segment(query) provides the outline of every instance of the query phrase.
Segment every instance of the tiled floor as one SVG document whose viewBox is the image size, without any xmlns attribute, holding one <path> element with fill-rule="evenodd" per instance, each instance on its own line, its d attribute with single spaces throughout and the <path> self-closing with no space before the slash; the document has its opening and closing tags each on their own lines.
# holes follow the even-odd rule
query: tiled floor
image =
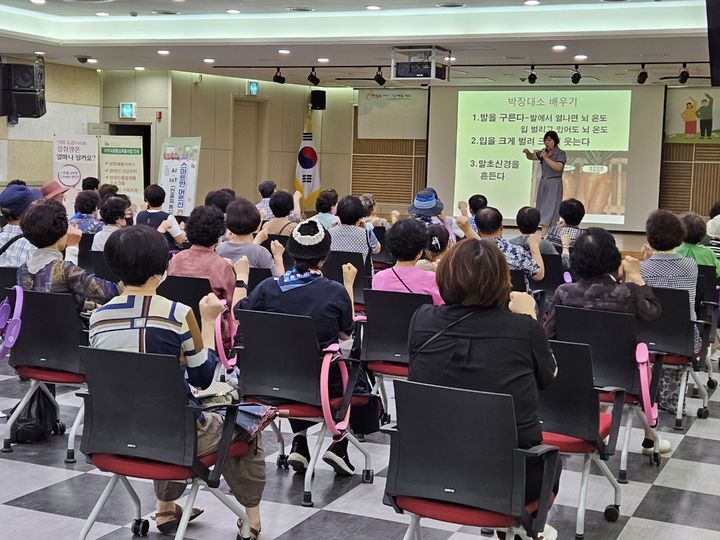
<svg viewBox="0 0 720 540">
<path fill-rule="evenodd" d="M 630 483 L 624 486 L 620 519 L 614 523 L 606 522 L 601 511 L 612 502 L 612 488 L 593 466 L 587 505 L 585 538 L 589 540 L 634 540 L 650 538 L 654 540 L 720 540 L 720 393 L 712 395 L 710 419 L 700 420 L 688 415 L 683 433 L 672 430 L 673 418 L 663 412 L 660 427 L 673 445 L 673 453 L 657 468 L 639 453 L 642 430 L 633 429 L 629 471 Z M 366 444 L 372 455 L 376 482 L 362 485 L 359 477 L 335 478 L 330 468 L 323 463 L 318 468 L 313 487 L 315 508 L 301 507 L 302 478 L 275 466 L 278 447 L 274 434 L 266 431 L 264 440 L 267 457 L 267 483 L 262 504 L 263 526 L 261 540 L 297 540 L 402 539 L 408 520 L 407 516 L 397 514 L 382 502 L 389 446 L 385 435 L 378 434 L 368 437 Z M 54 437 L 38 445 L 16 445 L 12 454 L 0 454 L 0 539 L 55 540 L 74 539 L 107 481 L 107 476 L 86 463 L 82 456 L 75 465 L 63 464 L 66 437 Z M 564 456 L 560 493 L 548 520 L 558 529 L 561 540 L 574 538 L 576 511 L 582 457 Z M 207 492 L 201 492 L 196 505 L 205 509 L 205 514 L 190 526 L 186 537 L 191 540 L 234 540 L 236 532 L 234 517 Z M 89 538 L 128 539 L 133 536 L 128 526 L 132 515 L 131 503 L 122 489 L 118 488 Z M 468 540 L 481 537 L 479 529 L 429 521 L 423 521 L 425 540 Z M 27 388 L 2 361 L 0 365 L 0 408 L 6 413 Z M 62 386 L 57 389 L 63 420 L 70 426 L 79 404 L 74 387 Z M 151 514 L 154 502 L 152 488 L 148 482 L 132 480 L 142 500 L 144 514 Z M 351 448 L 352 462 L 362 469 L 361 455 Z M 615 474 L 619 467 L 619 453 L 608 462 Z M 690 398 L 687 410 L 695 412 L 699 402 Z M 151 525 L 150 539 L 162 538 Z"/>
</svg>

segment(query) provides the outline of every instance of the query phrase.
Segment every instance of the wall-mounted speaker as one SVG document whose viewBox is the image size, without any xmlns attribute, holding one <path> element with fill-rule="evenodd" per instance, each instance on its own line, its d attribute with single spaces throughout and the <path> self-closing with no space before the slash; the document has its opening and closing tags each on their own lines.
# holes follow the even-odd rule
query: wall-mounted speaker
<svg viewBox="0 0 720 540">
<path fill-rule="evenodd" d="M 326 110 L 326 92 L 323 90 L 311 90 L 311 108 L 314 110 Z"/>
<path fill-rule="evenodd" d="M 35 92 L 39 90 L 44 90 L 45 82 L 44 64 L 39 62 L 31 64 L 2 64 L 3 72 L 2 90 L 6 90 Z"/>
<path fill-rule="evenodd" d="M 9 116 L 31 118 L 39 118 L 46 114 L 46 108 L 45 95 L 44 91 L 31 92 L 9 91 L 2 91 L 2 106 L 0 106 L 0 114 L 4 114 Z"/>
</svg>

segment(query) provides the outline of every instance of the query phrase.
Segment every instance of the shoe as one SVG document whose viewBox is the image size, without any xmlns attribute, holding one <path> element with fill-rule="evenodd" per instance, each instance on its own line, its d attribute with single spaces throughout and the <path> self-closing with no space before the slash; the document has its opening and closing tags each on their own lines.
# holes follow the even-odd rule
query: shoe
<svg viewBox="0 0 720 540">
<path fill-rule="evenodd" d="M 157 529 L 163 534 L 170 534 L 176 531 L 182 517 L 183 508 L 175 503 L 174 511 L 158 512 L 150 517 L 156 522 Z M 191 522 L 202 514 L 203 514 L 204 510 L 199 508 L 193 508 L 189 520 Z M 158 523 L 158 518 L 171 518 L 171 519 Z"/>
<path fill-rule="evenodd" d="M 250 540 L 257 540 L 260 534 L 260 530 L 255 529 L 254 527 L 250 526 Z M 246 540 L 242 536 L 242 520 L 238 519 L 237 522 L 237 527 L 239 530 L 236 536 L 236 540 Z"/>
<path fill-rule="evenodd" d="M 323 457 L 323 461 L 331 466 L 334 470 L 336 474 L 344 476 L 352 476 L 356 470 L 350 461 L 347 451 L 348 442 L 346 439 L 338 442 L 333 442 L 326 452 Z"/>
<path fill-rule="evenodd" d="M 537 535 L 538 540 L 557 540 L 558 536 L 558 533 L 556 529 L 550 525 L 546 523 L 544 530 Z M 514 530 L 514 538 L 520 538 L 523 540 L 531 540 L 531 537 L 527 535 L 526 531 L 522 527 L 518 527 L 518 529 Z M 502 536 L 498 533 L 498 538 L 505 538 L 509 540 L 507 533 Z"/>
<path fill-rule="evenodd" d="M 654 451 L 653 441 L 649 439 L 645 439 L 643 443 L 642 452 L 643 455 L 652 456 Z M 667 454 L 672 450 L 672 446 L 670 442 L 664 439 L 660 439 L 659 446 L 659 454 Z M 648 441 L 652 446 L 647 447 Z"/>
<path fill-rule="evenodd" d="M 306 471 L 310 460 L 310 455 L 306 437 L 301 435 L 293 437 L 291 452 L 288 457 L 288 465 L 293 468 L 294 471 L 302 473 Z"/>
</svg>

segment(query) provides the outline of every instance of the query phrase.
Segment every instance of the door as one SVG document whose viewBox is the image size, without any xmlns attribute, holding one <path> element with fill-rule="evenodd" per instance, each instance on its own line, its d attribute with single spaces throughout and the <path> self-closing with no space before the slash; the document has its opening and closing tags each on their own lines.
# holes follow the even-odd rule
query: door
<svg viewBox="0 0 720 540">
<path fill-rule="evenodd" d="M 257 102 L 237 100 L 234 103 L 234 116 L 232 162 L 233 186 L 238 196 L 242 196 L 252 201 L 258 198 L 257 187 L 259 183 L 258 174 L 259 120 L 259 107 Z"/>
<path fill-rule="evenodd" d="M 151 126 L 148 124 L 136 124 L 125 123 L 121 124 L 109 124 L 109 132 L 111 135 L 126 136 L 138 136 L 142 137 L 143 150 L 143 184 L 146 188 L 151 182 L 151 154 L 152 150 L 151 131 Z"/>
</svg>

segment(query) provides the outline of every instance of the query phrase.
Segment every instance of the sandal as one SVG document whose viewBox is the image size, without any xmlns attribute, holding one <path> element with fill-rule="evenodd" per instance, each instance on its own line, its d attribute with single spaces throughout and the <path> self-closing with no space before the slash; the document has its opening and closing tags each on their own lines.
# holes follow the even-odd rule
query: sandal
<svg viewBox="0 0 720 540">
<path fill-rule="evenodd" d="M 176 504 L 173 511 L 158 512 L 151 518 L 156 521 L 156 526 L 159 532 L 163 534 L 168 534 L 176 531 L 182 517 L 183 508 Z M 189 521 L 192 521 L 204 513 L 204 510 L 199 508 L 193 508 L 190 517 Z M 157 518 L 162 518 L 165 517 L 170 517 L 174 518 L 162 523 L 157 523 Z"/>
<path fill-rule="evenodd" d="M 250 526 L 250 540 L 257 540 L 259 536 L 261 531 L 254 528 L 254 527 Z M 246 540 L 242 536 L 242 520 L 237 520 L 237 526 L 239 530 L 236 537 L 236 540 Z"/>
</svg>

